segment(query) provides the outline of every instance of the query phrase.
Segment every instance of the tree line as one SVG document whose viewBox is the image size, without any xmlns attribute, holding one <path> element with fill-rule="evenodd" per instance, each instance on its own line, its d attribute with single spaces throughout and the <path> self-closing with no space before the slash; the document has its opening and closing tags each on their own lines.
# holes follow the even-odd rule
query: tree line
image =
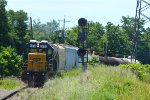
<svg viewBox="0 0 150 100">
<path fill-rule="evenodd" d="M 112 57 L 126 57 L 131 56 L 132 52 L 133 54 L 134 40 L 134 24 L 135 20 L 134 17 L 132 17 L 126 16 L 128 17 L 122 16 L 122 19 L 120 20 L 121 24 L 119 25 L 114 25 L 113 23 L 109 22 L 108 22 L 106 26 L 104 26 L 100 23 L 99 22 L 95 22 L 89 23 L 89 32 L 87 38 L 87 46 L 90 52 L 95 51 L 99 54 L 98 55 L 104 56 L 105 55 Z M 141 29 L 141 34 L 138 35 L 137 52 L 137 60 L 144 64 L 149 64 L 150 62 L 150 43 L 148 42 L 141 42 L 144 41 L 149 41 L 150 39 L 150 34 L 149 36 L 150 30 L 150 28 L 144 28 L 144 20 L 141 20 L 140 27 L 141 25 L 140 31 Z M 78 27 L 74 27 L 70 30 L 67 30 L 66 44 L 72 44 L 76 46 L 77 46 L 77 42 L 76 41 L 77 37 Z"/>
<path fill-rule="evenodd" d="M 15 65 L 17 65 L 14 67 L 20 69 L 19 63 L 21 62 L 21 57 L 17 55 L 21 55 L 22 51 L 22 49 L 26 43 L 28 43 L 31 38 L 32 40 L 32 33 L 30 29 L 30 25 L 28 21 L 29 20 L 28 15 L 25 11 L 21 10 L 17 11 L 10 10 L 6 10 L 7 1 L 5 0 L 0 0 L 0 70 L 4 70 L 5 69 L 8 74 L 9 74 L 8 70 L 10 66 Z M 121 21 L 121 25 L 116 25 L 111 22 L 108 22 L 105 26 L 103 25 L 99 22 L 93 22 L 89 23 L 89 30 L 87 38 L 87 43 L 88 51 L 90 52 L 95 51 L 100 55 L 104 55 L 118 57 L 130 56 L 132 53 L 134 44 L 133 40 L 134 28 L 134 17 L 131 17 L 127 16 L 128 17 L 123 16 L 120 21 Z M 39 40 L 39 41 L 43 40 L 47 40 L 50 42 L 55 43 L 59 43 L 62 39 L 60 35 L 63 31 L 59 24 L 56 20 L 51 20 L 51 21 L 44 24 L 38 19 L 33 21 L 33 39 Z M 148 64 L 150 63 L 150 43 L 148 42 L 138 42 L 137 49 L 137 58 L 141 63 Z M 65 44 L 75 46 L 77 46 L 78 29 L 78 25 L 69 29 L 65 30 L 65 36 L 64 40 Z M 145 28 L 144 25 L 143 21 L 141 19 L 140 27 L 141 25 L 141 33 L 138 37 L 139 40 L 149 40 L 150 38 L 149 31 L 150 33 L 150 28 Z M 14 59 L 18 59 L 14 61 L 13 61 Z M 14 63 L 10 63 L 12 61 Z M 9 58 L 10 60 L 7 59 Z M 0 74 L 2 73 L 1 71 Z"/>
</svg>

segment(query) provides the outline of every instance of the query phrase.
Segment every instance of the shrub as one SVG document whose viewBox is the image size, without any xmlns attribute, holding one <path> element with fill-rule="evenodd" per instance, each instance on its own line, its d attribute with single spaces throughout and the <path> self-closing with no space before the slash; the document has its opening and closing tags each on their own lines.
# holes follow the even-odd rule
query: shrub
<svg viewBox="0 0 150 100">
<path fill-rule="evenodd" d="M 92 58 L 87 62 L 91 65 L 95 65 L 99 63 L 99 60 L 97 56 L 92 56 Z"/>
<path fill-rule="evenodd" d="M 0 55 L 0 73 L 1 77 L 8 76 L 13 76 L 11 75 L 16 76 L 20 75 L 20 69 L 21 71 L 20 62 L 22 61 L 22 57 L 18 55 L 17 54 L 13 48 L 9 47 L 5 48 L 2 48 Z"/>
<path fill-rule="evenodd" d="M 120 67 L 125 68 L 129 68 L 136 74 L 139 79 L 147 82 L 150 83 L 150 78 L 148 78 L 150 75 L 150 65 L 146 64 L 147 65 L 139 64 L 126 64 L 128 65 L 123 64 L 121 65 L 120 66 Z"/>
</svg>

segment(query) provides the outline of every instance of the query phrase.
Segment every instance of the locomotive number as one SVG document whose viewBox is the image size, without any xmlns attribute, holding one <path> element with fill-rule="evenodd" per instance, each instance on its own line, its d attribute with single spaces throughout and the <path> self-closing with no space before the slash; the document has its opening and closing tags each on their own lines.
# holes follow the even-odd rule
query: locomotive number
<svg viewBox="0 0 150 100">
<path fill-rule="evenodd" d="M 40 45 L 40 48 L 47 48 L 47 45 Z"/>
<path fill-rule="evenodd" d="M 30 44 L 30 48 L 36 48 L 36 44 Z"/>
</svg>

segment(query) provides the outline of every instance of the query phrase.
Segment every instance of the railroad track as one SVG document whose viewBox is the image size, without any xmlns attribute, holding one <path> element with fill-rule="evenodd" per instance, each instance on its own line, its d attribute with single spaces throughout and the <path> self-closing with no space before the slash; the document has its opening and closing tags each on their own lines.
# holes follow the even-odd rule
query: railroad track
<svg viewBox="0 0 150 100">
<path fill-rule="evenodd" d="M 10 98 L 19 92 L 23 90 L 28 88 L 28 86 L 25 86 L 12 92 L 8 94 L 7 94 L 1 98 L 0 99 L 2 100 L 6 100 Z"/>
</svg>

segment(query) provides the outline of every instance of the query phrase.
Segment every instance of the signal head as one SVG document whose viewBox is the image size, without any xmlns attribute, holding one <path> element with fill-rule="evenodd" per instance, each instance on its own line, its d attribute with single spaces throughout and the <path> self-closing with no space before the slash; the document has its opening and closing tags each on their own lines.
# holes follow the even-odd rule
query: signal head
<svg viewBox="0 0 150 100">
<path fill-rule="evenodd" d="M 84 42 L 86 39 L 86 35 L 83 33 L 79 33 L 78 36 L 79 41 Z"/>
<path fill-rule="evenodd" d="M 83 27 L 84 26 L 88 25 L 87 24 L 87 20 L 84 18 L 80 18 L 78 21 L 78 25 Z"/>
<path fill-rule="evenodd" d="M 83 57 L 84 57 L 85 53 L 86 55 L 86 50 L 85 50 L 82 48 L 80 48 L 80 50 L 79 48 L 77 52 L 78 56 Z"/>
</svg>

